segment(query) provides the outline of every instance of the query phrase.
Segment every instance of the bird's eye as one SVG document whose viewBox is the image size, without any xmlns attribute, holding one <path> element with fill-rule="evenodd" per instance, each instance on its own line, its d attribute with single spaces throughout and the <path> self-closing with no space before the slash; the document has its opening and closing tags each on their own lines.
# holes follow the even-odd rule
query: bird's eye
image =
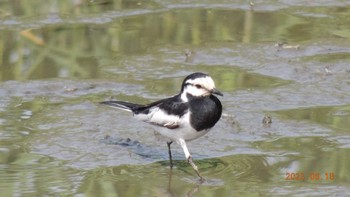
<svg viewBox="0 0 350 197">
<path fill-rule="evenodd" d="M 198 84 L 194 85 L 199 89 L 203 87 L 202 86 Z"/>
</svg>

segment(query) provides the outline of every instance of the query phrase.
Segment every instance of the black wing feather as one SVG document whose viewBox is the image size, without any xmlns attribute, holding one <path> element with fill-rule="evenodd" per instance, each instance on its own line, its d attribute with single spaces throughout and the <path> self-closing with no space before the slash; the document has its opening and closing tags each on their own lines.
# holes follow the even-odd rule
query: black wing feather
<svg viewBox="0 0 350 197">
<path fill-rule="evenodd" d="M 138 104 L 122 101 L 108 101 L 100 102 L 100 104 L 103 104 L 111 106 L 116 108 L 133 112 L 135 114 L 148 114 L 150 109 L 157 107 L 165 112 L 170 115 L 176 115 L 180 117 L 184 115 L 188 110 L 189 107 L 187 103 L 182 102 L 180 95 L 176 95 L 176 96 L 156 101 L 152 103 L 145 105 Z"/>
<path fill-rule="evenodd" d="M 175 115 L 180 117 L 184 115 L 188 110 L 189 108 L 188 103 L 184 103 L 181 98 L 180 95 L 176 95 L 176 96 L 160 100 L 141 107 L 134 113 L 136 114 L 141 113 L 145 114 L 149 113 L 149 110 L 155 107 L 157 107 L 165 112 L 170 115 Z"/>
</svg>

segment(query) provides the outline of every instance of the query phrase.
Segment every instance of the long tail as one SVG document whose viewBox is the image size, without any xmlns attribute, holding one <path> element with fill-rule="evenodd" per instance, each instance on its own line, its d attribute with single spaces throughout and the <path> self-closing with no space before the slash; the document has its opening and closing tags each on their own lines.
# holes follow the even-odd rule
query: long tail
<svg viewBox="0 0 350 197">
<path fill-rule="evenodd" d="M 130 112 L 134 112 L 143 107 L 143 105 L 137 104 L 121 101 L 102 101 L 104 102 L 100 102 L 100 104 L 104 104 L 118 109 L 124 110 Z"/>
</svg>

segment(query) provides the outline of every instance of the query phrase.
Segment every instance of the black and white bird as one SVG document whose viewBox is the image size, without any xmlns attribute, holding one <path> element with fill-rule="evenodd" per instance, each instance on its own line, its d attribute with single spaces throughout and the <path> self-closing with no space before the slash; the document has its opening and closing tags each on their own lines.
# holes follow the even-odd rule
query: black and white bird
<svg viewBox="0 0 350 197">
<path fill-rule="evenodd" d="M 191 155 L 187 147 L 186 142 L 200 137 L 204 135 L 217 123 L 221 116 L 222 112 L 222 105 L 218 98 L 213 94 L 224 96 L 220 91 L 216 89 L 213 79 L 208 75 L 200 72 L 196 72 L 187 76 L 183 81 L 180 93 L 172 97 L 164 99 L 145 105 L 132 103 L 121 101 L 105 101 L 100 103 L 131 112 L 138 119 L 156 126 L 157 128 L 157 132 L 168 139 L 167 143 L 170 162 L 170 167 L 173 166 L 170 146 L 173 141 L 177 142 L 183 149 L 186 159 L 193 168 L 198 176 L 200 177 L 200 182 L 204 180 L 200 174 L 197 167 L 194 163 Z"/>
</svg>

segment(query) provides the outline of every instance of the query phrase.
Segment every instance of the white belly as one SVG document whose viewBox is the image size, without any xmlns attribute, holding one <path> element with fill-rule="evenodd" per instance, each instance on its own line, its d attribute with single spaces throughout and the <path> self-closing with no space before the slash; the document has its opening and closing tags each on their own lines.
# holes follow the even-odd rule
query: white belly
<svg viewBox="0 0 350 197">
<path fill-rule="evenodd" d="M 177 141 L 179 139 L 183 139 L 186 141 L 190 141 L 198 138 L 208 133 L 209 129 L 200 131 L 197 131 L 189 127 L 181 127 L 174 129 L 162 128 L 158 127 L 154 127 L 157 132 L 164 137 L 169 139 L 173 141 Z"/>
<path fill-rule="evenodd" d="M 173 141 L 178 141 L 178 139 L 182 139 L 186 141 L 190 141 L 200 137 L 206 134 L 209 130 L 210 129 L 199 131 L 197 131 L 190 126 L 190 113 L 185 114 L 181 117 L 176 116 L 167 114 L 157 108 L 155 108 L 149 111 L 151 112 L 147 114 L 138 114 L 137 113 L 136 118 L 145 122 L 152 123 L 161 126 L 153 126 L 153 127 L 160 135 Z M 178 127 L 171 129 L 160 125 L 178 125 Z"/>
</svg>

